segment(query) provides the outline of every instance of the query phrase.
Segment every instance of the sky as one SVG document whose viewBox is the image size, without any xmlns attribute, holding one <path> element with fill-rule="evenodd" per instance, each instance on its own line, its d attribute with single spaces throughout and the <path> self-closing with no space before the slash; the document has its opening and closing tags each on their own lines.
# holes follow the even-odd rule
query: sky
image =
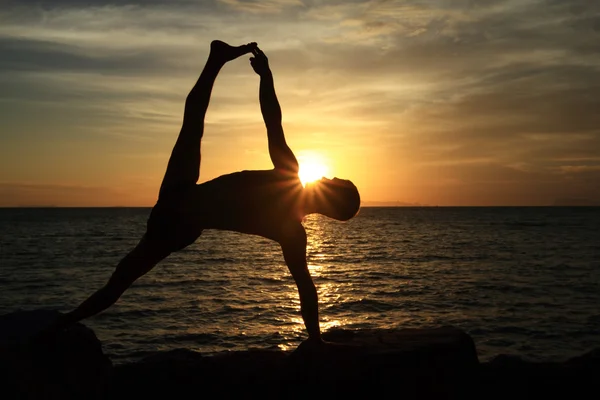
<svg viewBox="0 0 600 400">
<path fill-rule="evenodd" d="M 416 204 L 450 206 L 600 204 L 600 2 L 585 0 L 517 0 L 397 1 L 242 0 L 186 1 L 182 0 L 98 1 L 93 0 L 15 1 L 0 1 L 0 206 L 152 206 L 181 123 L 185 97 L 202 70 L 213 38 L 237 45 L 255 40 L 268 56 L 282 110 L 287 142 L 301 161 L 316 155 L 328 168 L 330 175 L 352 180 L 359 189 L 364 204 Z M 225 66 L 215 83 L 202 144 L 201 182 L 241 169 L 272 169 L 267 150 L 267 140 L 258 102 L 258 79 L 245 56 Z"/>
</svg>

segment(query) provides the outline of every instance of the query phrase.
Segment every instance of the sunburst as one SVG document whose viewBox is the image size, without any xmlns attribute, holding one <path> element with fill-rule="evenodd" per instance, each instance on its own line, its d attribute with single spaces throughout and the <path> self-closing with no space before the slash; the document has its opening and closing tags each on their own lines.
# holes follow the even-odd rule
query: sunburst
<svg viewBox="0 0 600 400">
<path fill-rule="evenodd" d="M 314 154 L 299 157 L 299 171 L 298 175 L 304 187 L 309 183 L 320 179 L 323 177 L 327 177 L 329 173 L 329 169 L 326 164 L 322 160 L 322 158 Z"/>
</svg>

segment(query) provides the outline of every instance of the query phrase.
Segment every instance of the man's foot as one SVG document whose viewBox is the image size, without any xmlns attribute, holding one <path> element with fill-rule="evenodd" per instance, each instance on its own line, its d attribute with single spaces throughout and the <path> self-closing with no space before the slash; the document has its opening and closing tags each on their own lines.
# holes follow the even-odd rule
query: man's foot
<svg viewBox="0 0 600 400">
<path fill-rule="evenodd" d="M 228 44 L 222 41 L 218 40 L 211 41 L 211 46 L 210 57 L 215 59 L 224 63 L 235 59 L 245 54 L 250 53 L 257 47 L 257 43 L 253 42 L 243 45 L 235 47 Z"/>
</svg>

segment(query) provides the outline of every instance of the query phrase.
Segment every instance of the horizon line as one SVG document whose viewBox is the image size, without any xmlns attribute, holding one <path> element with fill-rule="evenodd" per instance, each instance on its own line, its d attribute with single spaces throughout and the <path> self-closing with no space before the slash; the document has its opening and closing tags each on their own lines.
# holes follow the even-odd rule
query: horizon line
<svg viewBox="0 0 600 400">
<path fill-rule="evenodd" d="M 600 204 L 567 204 L 527 205 L 437 205 L 415 204 L 399 205 L 391 203 L 387 204 L 371 204 L 361 205 L 361 208 L 510 208 L 539 207 L 537 208 L 550 207 L 556 208 L 565 207 L 600 207 Z M 150 209 L 155 206 L 121 206 L 117 205 L 109 206 L 69 206 L 47 205 L 17 205 L 15 206 L 0 206 L 0 209 L 46 209 L 50 208 L 71 209 L 79 208 L 83 209 L 87 208 L 90 209 L 111 208 Z"/>
</svg>

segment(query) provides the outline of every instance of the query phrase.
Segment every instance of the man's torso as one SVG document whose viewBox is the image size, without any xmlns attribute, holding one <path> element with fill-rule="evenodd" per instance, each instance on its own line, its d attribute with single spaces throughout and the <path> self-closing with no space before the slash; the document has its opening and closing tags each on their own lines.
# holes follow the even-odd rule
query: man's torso
<svg viewBox="0 0 600 400">
<path fill-rule="evenodd" d="M 281 242 L 284 237 L 296 231 L 303 217 L 302 208 L 302 185 L 297 175 L 278 170 L 260 170 L 256 171 L 243 171 L 221 176 L 205 183 L 175 190 L 160 198 L 153 212 L 161 219 L 168 219 L 166 226 L 174 234 L 198 231 L 198 236 L 203 229 L 220 229 L 258 235 Z"/>
</svg>

